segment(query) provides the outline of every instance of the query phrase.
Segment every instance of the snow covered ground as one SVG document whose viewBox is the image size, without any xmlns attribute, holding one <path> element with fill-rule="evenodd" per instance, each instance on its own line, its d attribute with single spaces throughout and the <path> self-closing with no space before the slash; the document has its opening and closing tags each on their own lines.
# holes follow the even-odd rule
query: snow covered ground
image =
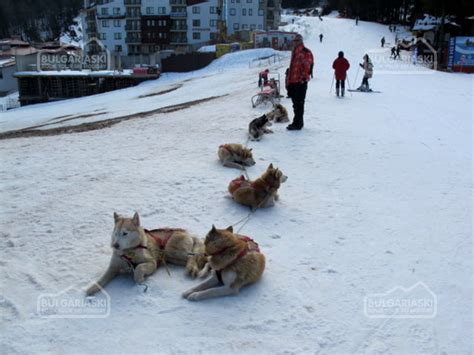
<svg viewBox="0 0 474 355">
<path fill-rule="evenodd" d="M 143 115 L 100 130 L 43 137 L 0 140 L 1 237 L 0 242 L 0 341 L 2 353 L 184 353 L 188 354 L 267 353 L 428 353 L 467 354 L 472 352 L 472 158 L 473 76 L 420 70 L 404 74 L 412 65 L 396 63 L 382 75 L 376 71 L 371 83 L 381 94 L 354 93 L 340 100 L 331 92 L 332 61 L 342 49 L 352 66 L 348 76 L 353 87 L 358 64 L 366 51 L 378 48 L 382 36 L 393 42 L 387 26 L 328 17 L 323 20 L 302 17 L 286 27 L 302 33 L 316 58 L 315 75 L 308 88 L 304 131 L 288 132 L 284 125 L 274 124 L 274 134 L 251 144 L 257 164 L 248 170 L 252 178 L 258 176 L 271 161 L 290 177 L 280 190 L 280 200 L 275 207 L 257 211 L 240 231 L 258 241 L 267 258 L 267 268 L 261 281 L 242 290 L 239 296 L 191 303 L 179 295 L 197 281 L 184 277 L 180 268 L 171 267 L 172 278 L 162 269 L 148 279 L 146 294 L 127 277 L 116 278 L 106 289 L 110 297 L 110 315 L 104 319 L 46 318 L 36 304 L 43 294 L 55 294 L 72 287 L 79 288 L 97 278 L 108 264 L 114 211 L 128 215 L 138 210 L 146 227 L 178 226 L 203 237 L 213 224 L 223 228 L 243 218 L 249 211 L 227 197 L 227 183 L 240 172 L 222 167 L 217 162 L 217 147 L 224 143 L 245 143 L 248 121 L 270 108 L 251 108 L 250 98 L 256 90 L 258 67 L 248 65 L 254 57 L 269 55 L 269 49 L 229 54 L 201 71 L 184 74 L 171 74 L 133 88 L 91 97 L 33 106 L 0 113 L 0 131 L 5 132 L 45 124 L 44 129 L 129 115 L 196 100 L 226 95 L 176 111 Z M 395 300 L 422 298 L 429 318 L 373 318 L 374 313 L 364 312 L 365 301 L 401 286 Z M 290 57 L 269 67 L 283 75 Z M 282 103 L 291 110 L 291 103 L 285 98 Z M 72 119 L 61 123 L 61 115 Z"/>
</svg>

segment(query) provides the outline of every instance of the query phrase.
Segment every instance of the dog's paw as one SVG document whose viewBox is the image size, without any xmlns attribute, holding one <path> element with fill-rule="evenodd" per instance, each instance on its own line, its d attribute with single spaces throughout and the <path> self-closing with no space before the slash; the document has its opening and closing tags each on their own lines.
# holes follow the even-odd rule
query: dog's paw
<svg viewBox="0 0 474 355">
<path fill-rule="evenodd" d="M 89 287 L 86 291 L 86 296 L 91 296 L 98 292 L 100 289 L 98 285 L 97 284 L 93 284 L 93 285 Z"/>
<path fill-rule="evenodd" d="M 190 290 L 183 292 L 182 295 L 183 298 L 188 299 L 188 297 L 192 294 L 193 290 Z"/>
<path fill-rule="evenodd" d="M 140 271 L 136 269 L 134 273 L 134 281 L 138 284 L 140 284 L 144 283 L 145 279 L 144 274 Z"/>
<path fill-rule="evenodd" d="M 198 301 L 202 299 L 199 293 L 200 292 L 193 292 L 195 293 L 191 293 L 187 298 L 188 301 Z"/>
</svg>

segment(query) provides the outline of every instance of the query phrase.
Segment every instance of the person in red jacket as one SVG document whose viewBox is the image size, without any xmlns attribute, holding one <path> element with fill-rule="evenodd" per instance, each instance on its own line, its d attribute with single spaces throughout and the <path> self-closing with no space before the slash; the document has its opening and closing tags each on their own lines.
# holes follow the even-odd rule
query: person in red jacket
<svg viewBox="0 0 474 355">
<path fill-rule="evenodd" d="M 344 54 L 341 50 L 338 54 L 338 58 L 334 60 L 333 65 L 334 66 L 332 66 L 335 71 L 336 87 L 336 93 L 338 97 L 340 94 L 340 87 L 341 89 L 341 96 L 344 96 L 345 86 L 345 82 L 347 74 L 346 74 L 348 69 L 350 68 L 350 65 L 346 58 L 344 58 Z"/>
<path fill-rule="evenodd" d="M 303 117 L 304 113 L 304 105 L 308 82 L 313 75 L 312 73 L 314 62 L 312 52 L 304 46 L 302 36 L 298 34 L 293 40 L 293 47 L 291 60 L 287 78 L 288 86 L 287 91 L 292 100 L 294 113 L 293 122 L 287 126 L 287 130 L 301 130 L 304 125 Z"/>
</svg>

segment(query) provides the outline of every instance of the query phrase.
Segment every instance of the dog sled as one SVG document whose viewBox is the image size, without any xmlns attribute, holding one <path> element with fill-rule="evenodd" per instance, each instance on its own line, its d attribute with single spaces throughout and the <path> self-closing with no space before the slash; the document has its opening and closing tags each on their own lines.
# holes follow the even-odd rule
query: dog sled
<svg viewBox="0 0 474 355">
<path fill-rule="evenodd" d="M 271 103 L 273 107 L 280 102 L 280 73 L 269 73 L 269 78 L 267 84 L 260 86 L 260 91 L 251 98 L 252 107 L 254 108 L 261 104 Z"/>
</svg>

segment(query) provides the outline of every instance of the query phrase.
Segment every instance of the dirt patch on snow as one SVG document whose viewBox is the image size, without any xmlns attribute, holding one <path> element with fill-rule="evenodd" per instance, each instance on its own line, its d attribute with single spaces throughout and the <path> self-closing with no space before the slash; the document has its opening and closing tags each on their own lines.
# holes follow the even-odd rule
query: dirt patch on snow
<svg viewBox="0 0 474 355">
<path fill-rule="evenodd" d="M 72 126 L 52 128 L 48 129 L 34 129 L 30 128 L 8 132 L 0 133 L 0 140 L 18 138 L 52 136 L 70 133 L 77 133 L 108 128 L 123 121 L 149 117 L 158 114 L 168 113 L 187 109 L 193 106 L 227 96 L 227 94 L 225 95 L 213 96 L 206 98 L 164 107 L 149 111 L 118 117 L 96 122 L 84 123 Z M 74 119 L 100 115 L 106 113 L 96 113 L 98 114 L 85 115 L 77 117 L 71 117 L 63 121 Z M 35 128 L 42 127 L 40 126 L 36 126 Z"/>
</svg>

